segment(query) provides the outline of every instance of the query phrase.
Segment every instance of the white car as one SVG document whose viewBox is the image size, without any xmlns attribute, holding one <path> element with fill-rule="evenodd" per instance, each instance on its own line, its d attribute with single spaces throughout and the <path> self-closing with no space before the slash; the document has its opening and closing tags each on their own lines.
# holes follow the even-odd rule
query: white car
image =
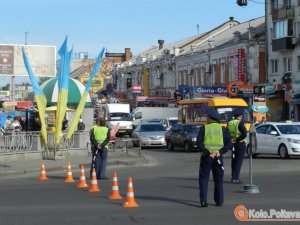
<svg viewBox="0 0 300 225">
<path fill-rule="evenodd" d="M 287 158 L 290 156 L 300 155 L 300 122 L 267 122 L 256 127 L 256 134 L 257 144 L 256 151 L 254 148 L 253 154 L 253 158 L 260 154 L 267 154 L 278 155 L 282 158 Z"/>
</svg>

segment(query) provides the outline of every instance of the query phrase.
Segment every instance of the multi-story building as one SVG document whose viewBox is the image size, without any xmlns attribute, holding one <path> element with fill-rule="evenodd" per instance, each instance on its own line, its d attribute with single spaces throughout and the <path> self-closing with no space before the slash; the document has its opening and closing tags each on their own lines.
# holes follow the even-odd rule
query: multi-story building
<svg viewBox="0 0 300 225">
<path fill-rule="evenodd" d="M 255 19 L 242 23 L 236 22 L 232 16 L 230 20 L 211 30 L 202 34 L 169 44 L 164 44 L 163 40 L 158 41 L 159 45 L 145 51 L 128 61 L 114 67 L 113 72 L 114 85 L 116 96 L 120 98 L 142 100 L 149 102 L 154 99 L 173 104 L 178 97 L 186 97 L 186 93 L 201 96 L 214 93 L 217 94 L 222 94 L 226 93 L 226 86 L 233 81 L 239 81 L 246 84 L 256 84 L 265 82 L 265 17 Z M 240 97 L 250 97 L 245 94 Z"/>
<path fill-rule="evenodd" d="M 101 63 L 101 67 L 98 73 L 93 80 L 90 91 L 91 97 L 97 97 L 99 93 L 103 91 L 107 91 L 107 85 L 112 83 L 112 78 L 111 74 L 112 66 L 117 63 L 120 64 L 126 60 L 130 60 L 132 54 L 129 48 L 125 48 L 125 53 L 113 53 L 105 52 L 105 58 L 103 58 Z M 88 53 L 78 53 L 74 60 L 72 60 L 71 65 L 71 77 L 78 79 L 81 83 L 86 84 L 92 71 L 96 61 L 96 59 L 88 59 Z"/>
<path fill-rule="evenodd" d="M 267 48 L 268 56 L 267 60 L 268 68 L 268 81 L 276 85 L 276 89 L 279 94 L 276 96 L 270 96 L 268 100 L 271 107 L 279 110 L 278 116 L 271 119 L 275 121 L 289 119 L 300 121 L 300 49 L 299 45 L 300 41 L 300 1 L 296 0 L 266 0 L 266 13 L 267 39 Z"/>
</svg>

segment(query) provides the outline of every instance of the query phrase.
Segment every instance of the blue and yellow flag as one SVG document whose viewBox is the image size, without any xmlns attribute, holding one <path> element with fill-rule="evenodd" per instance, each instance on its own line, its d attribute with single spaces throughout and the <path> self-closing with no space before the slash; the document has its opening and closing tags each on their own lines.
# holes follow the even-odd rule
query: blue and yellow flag
<svg viewBox="0 0 300 225">
<path fill-rule="evenodd" d="M 68 96 L 68 89 L 70 73 L 70 67 L 72 52 L 67 50 L 67 37 L 66 37 L 64 42 L 58 52 L 61 58 L 60 69 L 58 76 L 58 98 L 56 116 L 56 121 L 55 138 L 55 142 L 57 145 L 60 144 L 62 136 L 62 131 L 61 133 L 63 120 L 64 119 L 66 112 Z"/>
<path fill-rule="evenodd" d="M 25 52 L 24 48 L 22 48 L 23 61 L 24 61 L 25 66 L 30 78 L 35 96 L 39 113 L 39 117 L 41 122 L 41 135 L 44 142 L 47 147 L 47 133 L 45 117 L 45 113 L 47 102 L 46 96 L 45 95 L 43 91 L 39 85 L 34 75 L 27 56 Z"/>
<path fill-rule="evenodd" d="M 85 90 L 78 105 L 77 109 L 74 115 L 69 129 L 66 136 L 66 139 L 70 139 L 74 132 L 77 127 L 78 121 L 79 123 L 80 116 L 84 108 L 89 91 L 92 83 L 93 78 L 95 77 L 98 72 L 100 68 L 102 59 L 105 51 L 105 50 L 104 46 L 98 56 L 92 72 L 86 85 Z"/>
</svg>

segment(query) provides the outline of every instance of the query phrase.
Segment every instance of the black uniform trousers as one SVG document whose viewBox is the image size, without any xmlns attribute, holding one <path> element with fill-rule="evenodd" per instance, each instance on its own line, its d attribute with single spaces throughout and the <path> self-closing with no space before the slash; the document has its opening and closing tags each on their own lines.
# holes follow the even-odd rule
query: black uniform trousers
<svg viewBox="0 0 300 225">
<path fill-rule="evenodd" d="M 204 202 L 207 203 L 208 183 L 209 183 L 210 171 L 212 171 L 214 183 L 214 200 L 216 204 L 222 205 L 224 201 L 223 184 L 224 171 L 223 171 L 221 167 L 218 163 L 216 159 L 212 159 L 212 158 L 208 156 L 204 157 L 202 156 L 200 161 L 199 178 L 200 200 L 200 202 Z M 223 158 L 219 157 L 220 160 L 223 165 Z"/>
<path fill-rule="evenodd" d="M 246 143 L 244 142 L 236 142 L 234 145 L 234 149 L 235 147 L 233 154 L 234 154 L 234 158 L 232 157 L 231 165 L 232 171 L 232 180 L 239 180 L 240 173 L 242 165 L 243 162 L 246 149 Z"/>
</svg>

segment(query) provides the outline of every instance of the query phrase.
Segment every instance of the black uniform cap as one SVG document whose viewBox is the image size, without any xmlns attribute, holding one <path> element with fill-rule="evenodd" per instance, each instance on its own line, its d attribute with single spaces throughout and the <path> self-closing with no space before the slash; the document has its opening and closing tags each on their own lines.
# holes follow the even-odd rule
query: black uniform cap
<svg viewBox="0 0 300 225">
<path fill-rule="evenodd" d="M 242 108 L 238 108 L 234 110 L 233 113 L 234 116 L 239 116 L 244 114 L 244 109 Z"/>
<path fill-rule="evenodd" d="M 214 120 L 219 122 L 220 120 L 220 116 L 217 110 L 217 109 L 209 107 L 207 109 L 207 116 Z"/>
</svg>

